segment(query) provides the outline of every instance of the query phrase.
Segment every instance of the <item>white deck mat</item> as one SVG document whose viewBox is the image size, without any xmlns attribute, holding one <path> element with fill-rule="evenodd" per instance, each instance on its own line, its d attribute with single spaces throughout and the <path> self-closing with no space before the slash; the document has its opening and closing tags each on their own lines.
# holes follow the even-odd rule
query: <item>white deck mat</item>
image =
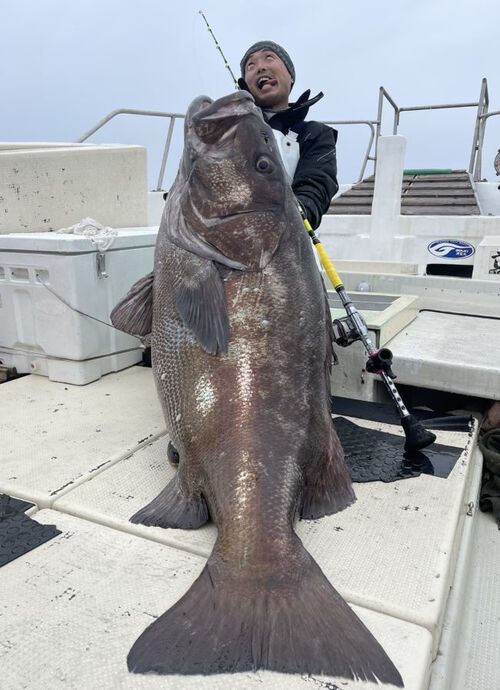
<svg viewBox="0 0 500 690">
<path fill-rule="evenodd" d="M 466 448 L 448 479 L 426 476 L 385 484 L 378 482 L 354 485 L 358 499 L 354 505 L 341 513 L 312 522 L 300 522 L 296 530 L 334 585 L 349 602 L 391 615 L 428 628 L 437 643 L 440 624 L 453 574 L 455 552 L 459 541 L 467 503 L 470 499 L 467 494 L 471 447 L 476 447 L 468 434 L 437 431 L 439 442 Z M 216 529 L 211 525 L 192 531 L 134 525 L 127 520 L 159 493 L 175 473 L 166 460 L 167 438 L 163 437 L 118 463 L 90 481 L 69 492 L 54 503 L 54 508 L 208 557 L 215 539 Z M 364 425 L 403 435 L 401 428 L 378 423 L 352 420 Z"/>
<path fill-rule="evenodd" d="M 498 690 L 500 686 L 500 618 L 500 533 L 492 515 L 478 512 L 475 517 L 474 529 L 472 533 L 472 546 L 470 556 L 470 568 L 466 587 L 464 593 L 460 624 L 457 634 L 458 642 L 453 663 L 453 678 L 449 680 L 448 688 L 455 690 Z"/>
<path fill-rule="evenodd" d="M 213 545 L 216 530 L 211 525 L 195 531 L 166 530 L 132 525 L 127 519 L 158 494 L 175 472 L 166 461 L 166 436 L 153 442 L 164 425 L 150 370 L 138 366 L 82 387 L 53 383 L 42 377 L 30 376 L 0 386 L 0 407 L 6 411 L 0 442 L 0 491 L 63 511 L 207 556 Z M 391 484 L 373 483 L 356 486 L 358 502 L 343 513 L 314 522 L 298 523 L 298 533 L 334 584 L 350 602 L 427 627 L 437 643 L 441 620 L 453 572 L 455 554 L 468 501 L 467 488 L 469 469 L 469 449 L 475 446 L 466 434 L 438 432 L 438 441 L 467 448 L 448 480 L 425 476 Z M 367 426 L 403 435 L 401 428 L 373 422 L 361 422 Z M 139 443 L 141 448 L 131 455 Z"/>
<path fill-rule="evenodd" d="M 419 477 L 389 483 L 375 482 L 354 485 L 357 501 L 352 507 L 340 513 L 317 521 L 300 523 L 297 530 L 312 555 L 337 584 L 340 592 L 352 603 L 374 609 L 426 627 L 433 634 L 435 646 L 439 640 L 442 619 L 453 577 L 467 507 L 470 501 L 475 501 L 477 491 L 471 488 L 472 468 L 483 460 L 476 444 L 478 427 L 476 423 L 474 434 L 436 431 L 437 443 L 463 448 L 451 474 L 446 479 L 423 474 Z M 401 427 L 351 418 L 357 424 L 404 436 Z M 332 534 L 335 530 L 336 535 L 333 549 Z"/>
<path fill-rule="evenodd" d="M 124 689 L 219 690 L 248 690 L 260 688 L 278 690 L 374 690 L 384 686 L 368 683 L 266 672 L 208 676 L 145 676 L 129 674 L 126 668 L 126 655 L 138 635 L 185 592 L 202 569 L 205 561 L 191 554 L 50 510 L 43 510 L 36 515 L 37 522 L 55 524 L 62 534 L 1 569 L 0 618 L 2 631 L 0 649 L 1 687 L 10 690 L 57 690 L 120 690 Z M 353 607 L 383 646 L 402 674 L 406 690 L 426 690 L 430 663 L 431 638 L 426 629 L 357 607 Z"/>
<path fill-rule="evenodd" d="M 150 369 L 136 366 L 116 374 L 111 374 L 87 386 L 77 386 L 49 381 L 46 377 L 31 375 L 0 385 L 0 491 L 36 503 L 42 507 L 50 506 L 54 498 L 123 457 L 164 429 L 164 421 L 152 378 Z"/>
<path fill-rule="evenodd" d="M 108 526 L 132 533 L 206 557 L 210 554 L 216 537 L 216 528 L 212 523 L 195 530 L 166 529 L 133 524 L 128 521 L 131 516 L 155 497 L 175 474 L 176 470 L 167 462 L 168 437 L 164 436 L 149 444 L 94 478 L 55 501 L 53 508 Z"/>
<path fill-rule="evenodd" d="M 484 318 L 422 311 L 417 318 L 385 345 L 398 355 L 398 381 L 402 383 L 486 398 L 498 399 L 500 388 L 500 319 Z M 497 312 L 500 316 L 500 305 Z"/>
</svg>

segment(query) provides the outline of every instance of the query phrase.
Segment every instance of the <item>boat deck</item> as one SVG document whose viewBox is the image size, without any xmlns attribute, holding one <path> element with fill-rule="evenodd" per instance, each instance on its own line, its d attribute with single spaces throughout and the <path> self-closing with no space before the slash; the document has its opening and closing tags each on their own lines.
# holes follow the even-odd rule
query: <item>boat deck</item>
<svg viewBox="0 0 500 690">
<path fill-rule="evenodd" d="M 401 215 L 442 215 L 446 216 L 463 215 L 477 216 L 481 213 L 471 178 L 466 170 L 450 171 L 439 174 L 419 174 L 417 170 L 403 175 L 401 195 Z M 374 193 L 375 177 L 372 175 L 356 184 L 350 189 L 333 199 L 327 213 L 334 215 L 340 214 L 367 215 L 371 213 Z"/>
<path fill-rule="evenodd" d="M 158 493 L 175 472 L 166 461 L 167 436 L 150 369 L 136 366 L 82 387 L 49 381 L 45 377 L 28 376 L 0 385 L 0 403 L 3 419 L 0 453 L 0 492 L 34 503 L 29 515 L 39 523 L 55 525 L 62 533 L 1 568 L 0 609 L 1 628 L 0 659 L 4 688 L 94 689 L 139 688 L 261 688 L 349 690 L 376 688 L 375 684 L 340 679 L 262 672 L 208 677 L 138 676 L 127 673 L 126 654 L 141 631 L 185 592 L 201 570 L 215 540 L 216 530 L 212 524 L 191 532 L 130 524 L 129 517 Z M 436 654 L 464 527 L 471 518 L 480 480 L 481 458 L 475 442 L 477 423 L 473 434 L 438 431 L 438 442 L 457 447 L 461 455 L 448 479 L 425 475 L 392 483 L 374 482 L 355 485 L 358 502 L 342 513 L 315 521 L 298 523 L 298 533 L 327 576 L 380 641 L 400 671 L 408 690 L 425 690 L 429 683 L 432 661 Z M 403 437 L 401 427 L 351 418 L 353 422 Z"/>
</svg>

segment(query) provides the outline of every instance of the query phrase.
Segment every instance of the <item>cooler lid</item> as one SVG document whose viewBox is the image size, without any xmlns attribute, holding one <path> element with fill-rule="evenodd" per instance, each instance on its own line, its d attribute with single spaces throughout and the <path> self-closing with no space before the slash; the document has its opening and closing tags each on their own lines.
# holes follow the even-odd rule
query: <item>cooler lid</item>
<svg viewBox="0 0 500 690">
<path fill-rule="evenodd" d="M 51 232 L 42 232 L 38 233 L 14 233 L 0 236 L 0 251 L 8 251 L 69 254 L 87 253 L 96 251 L 97 247 L 90 237 L 80 235 Z M 155 245 L 159 226 L 147 226 L 145 227 L 123 228 L 116 228 L 118 234 L 107 251 L 114 251 Z"/>
</svg>

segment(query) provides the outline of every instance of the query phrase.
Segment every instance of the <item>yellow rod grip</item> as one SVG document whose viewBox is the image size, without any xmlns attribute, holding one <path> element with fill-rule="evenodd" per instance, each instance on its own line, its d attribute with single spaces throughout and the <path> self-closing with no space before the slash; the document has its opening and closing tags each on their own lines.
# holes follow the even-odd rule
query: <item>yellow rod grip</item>
<svg viewBox="0 0 500 690">
<path fill-rule="evenodd" d="M 321 263 L 331 282 L 334 288 L 337 290 L 344 287 L 343 281 L 338 274 L 324 247 L 318 238 L 309 221 L 306 217 L 299 203 L 299 209 L 301 213 L 304 225 L 313 242 L 314 245 L 319 255 Z"/>
<path fill-rule="evenodd" d="M 320 257 L 321 263 L 334 287 L 337 290 L 343 287 L 343 282 L 338 274 L 327 253 L 323 245 L 319 242 L 314 245 Z"/>
</svg>

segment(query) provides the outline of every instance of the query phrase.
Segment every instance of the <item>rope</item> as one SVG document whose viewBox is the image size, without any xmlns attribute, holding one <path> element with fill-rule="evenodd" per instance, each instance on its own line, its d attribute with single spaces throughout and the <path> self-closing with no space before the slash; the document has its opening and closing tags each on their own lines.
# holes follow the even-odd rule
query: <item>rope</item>
<svg viewBox="0 0 500 690">
<path fill-rule="evenodd" d="M 118 231 L 108 226 L 104 226 L 97 221 L 89 217 L 86 217 L 74 225 L 67 228 L 63 228 L 56 231 L 56 234 L 73 234 L 86 237 L 94 244 L 99 252 L 104 253 L 109 249 L 118 235 Z"/>
<path fill-rule="evenodd" d="M 55 297 L 69 309 L 83 316 L 93 320 L 103 325 L 105 325 L 115 330 L 131 335 L 131 334 L 115 326 L 111 323 L 106 322 L 99 318 L 86 313 L 74 307 L 44 282 L 41 279 L 38 273 L 35 273 L 36 277 L 39 283 L 44 287 Z M 147 339 L 137 335 L 133 335 L 141 340 L 142 347 L 148 347 Z"/>
</svg>

